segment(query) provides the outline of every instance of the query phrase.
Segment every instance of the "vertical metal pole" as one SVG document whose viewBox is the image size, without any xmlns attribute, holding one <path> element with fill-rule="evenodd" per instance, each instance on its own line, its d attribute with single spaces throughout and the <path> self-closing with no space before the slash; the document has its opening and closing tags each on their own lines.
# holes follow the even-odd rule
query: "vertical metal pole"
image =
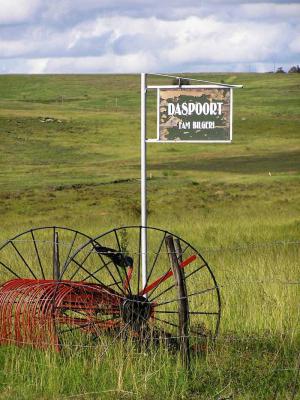
<svg viewBox="0 0 300 400">
<path fill-rule="evenodd" d="M 147 227 L 147 204 L 146 171 L 146 74 L 142 72 L 141 77 L 141 227 Z M 143 289 L 146 285 L 147 279 L 147 230 L 142 228 L 141 232 L 141 245 L 142 277 L 142 285 Z"/>
</svg>

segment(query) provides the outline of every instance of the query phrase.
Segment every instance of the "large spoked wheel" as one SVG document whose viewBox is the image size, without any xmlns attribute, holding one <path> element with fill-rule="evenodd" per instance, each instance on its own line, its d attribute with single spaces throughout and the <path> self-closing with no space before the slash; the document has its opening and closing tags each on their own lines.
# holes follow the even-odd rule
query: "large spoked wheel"
<svg viewBox="0 0 300 400">
<path fill-rule="evenodd" d="M 62 270 L 68 265 L 71 256 L 77 248 L 82 247 L 91 237 L 79 231 L 64 227 L 51 226 L 30 229 L 17 235 L 6 242 L 0 247 L 0 343 L 7 344 L 32 345 L 40 348 L 59 347 L 59 339 L 56 333 L 53 317 L 53 310 L 57 283 Z"/>
<path fill-rule="evenodd" d="M 71 312 L 66 305 L 66 301 L 55 300 L 58 308 L 57 317 L 57 329 L 63 345 L 78 340 L 81 333 L 89 333 L 94 342 L 112 340 L 116 337 L 142 338 L 144 343 L 150 342 L 165 341 L 173 346 L 184 348 L 195 348 L 208 339 L 213 339 L 218 335 L 221 311 L 221 305 L 218 285 L 210 267 L 198 251 L 186 241 L 176 235 L 164 230 L 150 227 L 128 226 L 114 229 L 88 241 L 75 252 L 61 271 L 59 293 L 68 285 L 68 281 L 80 281 L 80 289 L 72 291 L 73 306 Z M 141 241 L 143 228 L 147 235 L 147 277 L 146 284 L 142 285 L 142 270 Z"/>
<path fill-rule="evenodd" d="M 34 228 L 25 231 L 6 241 L 0 248 L 0 284 L 15 278 L 24 278 L 40 280 L 41 279 L 59 279 L 61 272 L 69 262 L 71 257 L 75 250 L 83 246 L 88 240 L 92 240 L 90 236 L 79 231 L 64 227 L 52 226 Z"/>
</svg>

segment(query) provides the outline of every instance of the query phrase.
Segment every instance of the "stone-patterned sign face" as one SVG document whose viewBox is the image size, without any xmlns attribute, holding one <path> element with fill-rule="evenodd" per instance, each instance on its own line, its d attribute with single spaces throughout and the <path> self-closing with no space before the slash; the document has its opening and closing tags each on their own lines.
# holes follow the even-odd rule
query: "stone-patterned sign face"
<svg viewBox="0 0 300 400">
<path fill-rule="evenodd" d="M 160 88 L 158 95 L 159 100 L 158 109 L 158 141 L 198 141 L 202 142 L 211 141 L 222 141 L 227 142 L 231 141 L 231 89 L 216 87 L 211 88 L 203 87 L 195 88 L 174 88 L 170 89 Z"/>
</svg>

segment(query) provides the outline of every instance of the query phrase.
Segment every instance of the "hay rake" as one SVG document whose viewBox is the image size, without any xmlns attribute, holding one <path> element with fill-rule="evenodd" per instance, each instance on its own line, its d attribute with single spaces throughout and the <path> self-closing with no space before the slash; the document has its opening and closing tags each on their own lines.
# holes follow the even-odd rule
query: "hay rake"
<svg viewBox="0 0 300 400">
<path fill-rule="evenodd" d="M 125 338 L 142 339 L 144 343 L 164 341 L 182 349 L 186 357 L 190 347 L 196 348 L 209 338 L 214 339 L 218 333 L 221 311 L 219 288 L 211 269 L 199 252 L 186 241 L 167 231 L 151 227 L 130 226 L 113 229 L 94 238 L 79 231 L 67 228 L 53 226 L 28 230 L 7 241 L 0 249 L 1 284 L 0 291 L 0 342 L 4 344 L 28 344 L 40 348 L 52 348 L 60 350 L 67 346 L 95 346 L 99 341 L 109 343 L 119 337 Z M 146 285 L 142 286 L 141 267 L 141 229 L 147 229 L 148 250 L 147 257 L 148 272 Z"/>
</svg>

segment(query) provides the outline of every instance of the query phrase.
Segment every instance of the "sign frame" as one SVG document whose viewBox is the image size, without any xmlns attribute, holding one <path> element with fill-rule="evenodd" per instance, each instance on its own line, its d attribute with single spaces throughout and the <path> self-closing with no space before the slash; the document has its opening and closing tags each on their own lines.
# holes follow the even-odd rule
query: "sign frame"
<svg viewBox="0 0 300 400">
<path fill-rule="evenodd" d="M 148 86 L 147 89 L 153 89 L 157 90 L 157 106 L 156 104 L 157 110 L 157 127 L 156 138 L 151 139 L 147 139 L 146 138 L 147 142 L 156 143 L 167 143 L 171 144 L 182 143 L 197 143 L 201 144 L 210 143 L 219 143 L 228 144 L 232 142 L 233 132 L 233 88 L 223 85 L 219 85 L 213 84 L 215 85 L 183 85 L 179 87 L 178 85 L 160 86 Z M 230 119 L 229 124 L 230 128 L 229 135 L 229 139 L 221 140 L 220 139 L 214 140 L 160 140 L 160 89 L 172 90 L 179 89 L 226 89 L 230 91 Z"/>
</svg>

